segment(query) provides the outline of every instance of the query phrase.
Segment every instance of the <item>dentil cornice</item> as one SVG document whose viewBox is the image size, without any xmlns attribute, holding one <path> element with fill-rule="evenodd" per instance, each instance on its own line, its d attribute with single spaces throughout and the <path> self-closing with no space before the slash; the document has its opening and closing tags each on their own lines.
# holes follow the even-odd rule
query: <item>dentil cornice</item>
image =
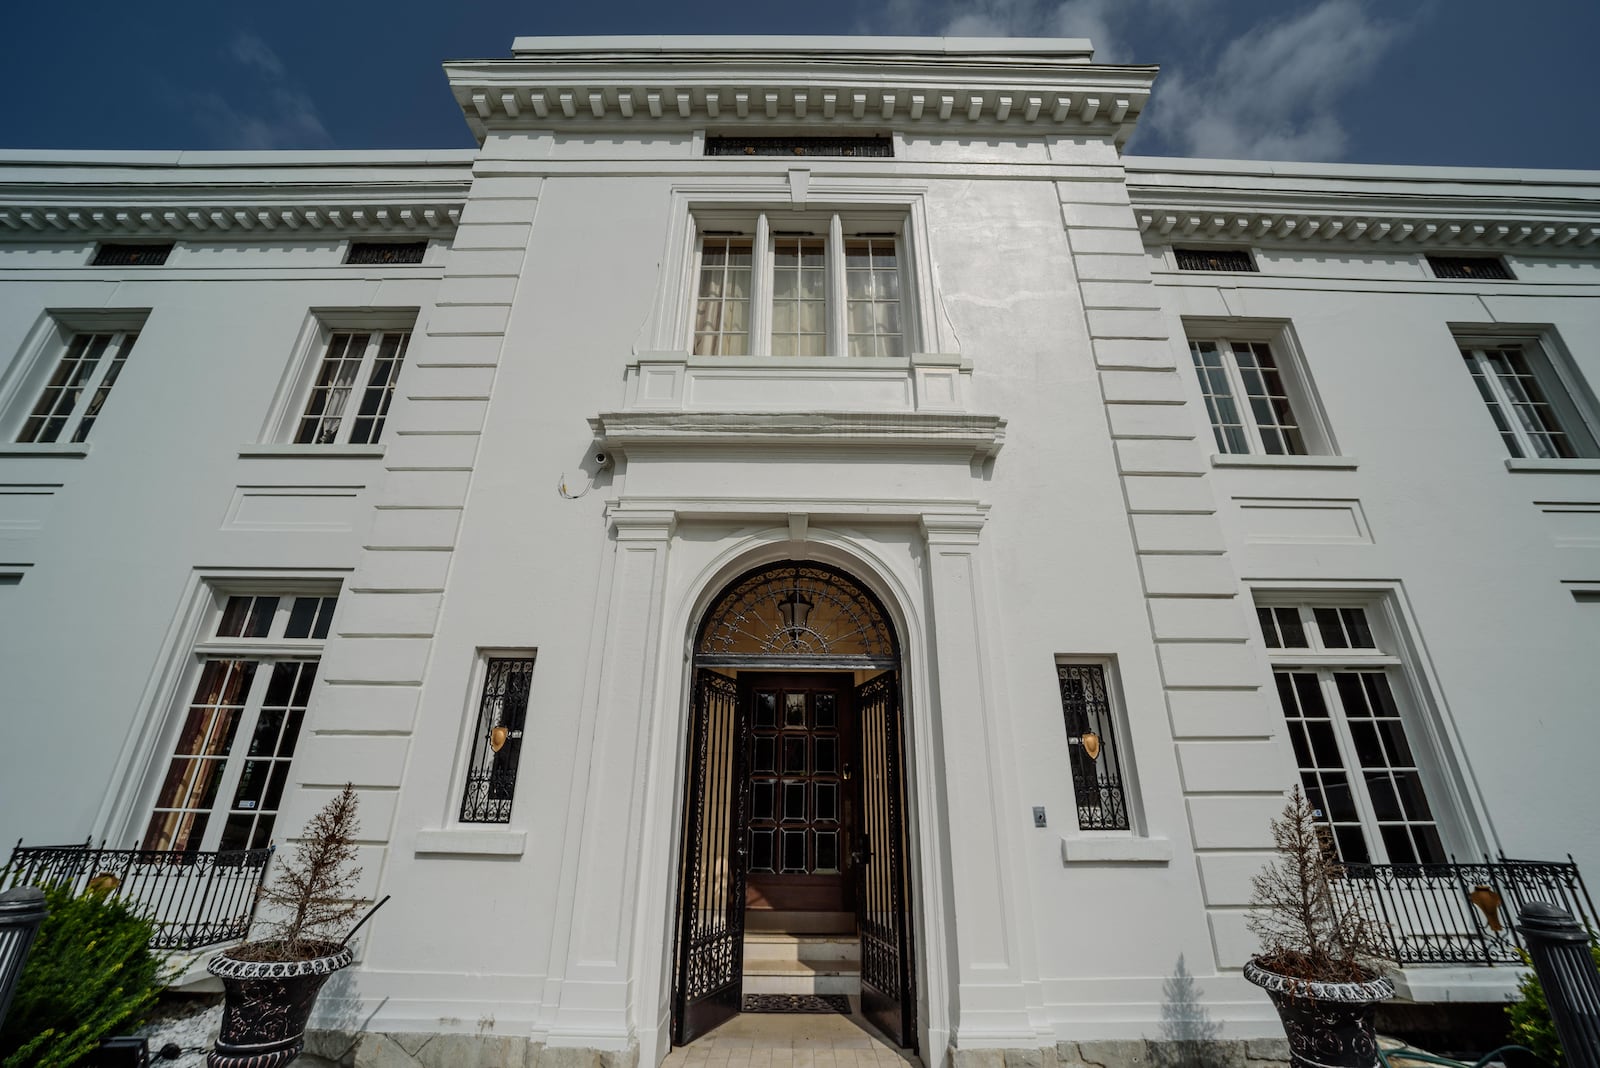
<svg viewBox="0 0 1600 1068">
<path fill-rule="evenodd" d="M 456 98 L 480 142 L 493 130 L 526 128 L 588 130 L 644 127 L 661 131 L 709 128 L 728 133 L 781 131 L 821 135 L 896 129 L 960 134 L 1060 135 L 1108 138 L 1123 144 L 1148 99 L 1156 67 L 1093 65 L 1086 40 L 950 42 L 944 39 L 849 38 L 659 39 L 520 39 L 513 59 L 447 64 L 446 71 Z"/>
</svg>

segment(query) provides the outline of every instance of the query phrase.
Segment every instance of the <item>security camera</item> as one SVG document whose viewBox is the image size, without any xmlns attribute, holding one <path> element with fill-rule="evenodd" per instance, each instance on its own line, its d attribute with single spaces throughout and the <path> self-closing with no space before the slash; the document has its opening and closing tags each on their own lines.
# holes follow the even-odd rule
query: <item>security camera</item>
<svg viewBox="0 0 1600 1068">
<path fill-rule="evenodd" d="M 593 457 L 593 461 L 597 467 L 603 469 L 609 467 L 613 461 L 610 454 L 603 450 L 596 452 Z"/>
</svg>

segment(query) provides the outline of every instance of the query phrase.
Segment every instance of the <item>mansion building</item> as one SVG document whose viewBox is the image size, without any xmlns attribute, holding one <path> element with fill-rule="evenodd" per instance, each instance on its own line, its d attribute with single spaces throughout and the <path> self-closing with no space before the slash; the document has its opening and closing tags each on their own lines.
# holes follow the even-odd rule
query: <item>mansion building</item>
<svg viewBox="0 0 1600 1068">
<path fill-rule="evenodd" d="M 1166 1035 L 1174 976 L 1186 980 L 1222 1039 L 1281 1037 L 1271 1004 L 1243 981 L 1251 878 L 1271 852 L 1269 822 L 1297 783 L 1327 823 L 1348 893 L 1386 911 L 1403 997 L 1418 1002 L 1501 1002 L 1515 988 L 1514 905 L 1539 885 L 1574 907 L 1577 871 L 1600 874 L 1600 402 L 1600 174 L 1139 158 L 1122 153 L 1150 98 L 1156 67 L 1096 64 L 1084 39 L 518 38 L 510 58 L 447 64 L 448 81 L 479 147 L 445 152 L 0 152 L 0 839 L 29 847 L 90 841 L 227 874 L 268 846 L 288 847 L 309 816 L 348 781 L 360 795 L 362 894 L 393 899 L 361 934 L 358 963 L 328 985 L 314 1026 L 347 1031 L 456 1034 L 650 1068 L 763 993 L 836 993 L 929 1067 Z"/>
</svg>

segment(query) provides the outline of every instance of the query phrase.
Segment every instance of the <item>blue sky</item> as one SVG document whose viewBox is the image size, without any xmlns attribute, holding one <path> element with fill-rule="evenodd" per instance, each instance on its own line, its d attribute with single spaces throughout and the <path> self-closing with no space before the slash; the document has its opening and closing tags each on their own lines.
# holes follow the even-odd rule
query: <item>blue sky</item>
<svg viewBox="0 0 1600 1068">
<path fill-rule="evenodd" d="M 57 0 L 13 9 L 0 50 L 0 147 L 108 149 L 405 148 L 471 147 L 472 139 L 446 88 L 439 64 L 447 59 L 507 57 L 513 36 L 530 34 L 800 33 L 1090 36 L 1102 61 L 1161 64 L 1163 73 L 1130 151 L 1142 154 L 1600 169 L 1600 67 L 1592 53 L 1600 34 L 1600 4 L 1590 0 L 848 0 L 648 3 L 630 0 L 586 4 L 473 0 L 431 5 L 412 0 L 282 0 L 270 5 L 157 0 L 141 3 Z"/>
</svg>

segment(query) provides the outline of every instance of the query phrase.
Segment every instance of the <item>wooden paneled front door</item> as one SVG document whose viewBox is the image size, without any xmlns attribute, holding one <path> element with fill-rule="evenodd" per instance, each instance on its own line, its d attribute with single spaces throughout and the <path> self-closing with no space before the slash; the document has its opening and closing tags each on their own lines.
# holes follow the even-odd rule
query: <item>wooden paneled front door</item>
<svg viewBox="0 0 1600 1068">
<path fill-rule="evenodd" d="M 855 880 L 850 870 L 856 820 L 860 805 L 854 770 L 858 760 L 858 740 L 852 699 L 853 679 L 849 673 L 776 674 L 741 672 L 739 676 L 740 703 L 747 722 L 745 762 L 749 804 L 744 846 L 747 869 L 745 896 L 747 908 L 783 911 L 849 912 L 855 909 Z"/>
</svg>

